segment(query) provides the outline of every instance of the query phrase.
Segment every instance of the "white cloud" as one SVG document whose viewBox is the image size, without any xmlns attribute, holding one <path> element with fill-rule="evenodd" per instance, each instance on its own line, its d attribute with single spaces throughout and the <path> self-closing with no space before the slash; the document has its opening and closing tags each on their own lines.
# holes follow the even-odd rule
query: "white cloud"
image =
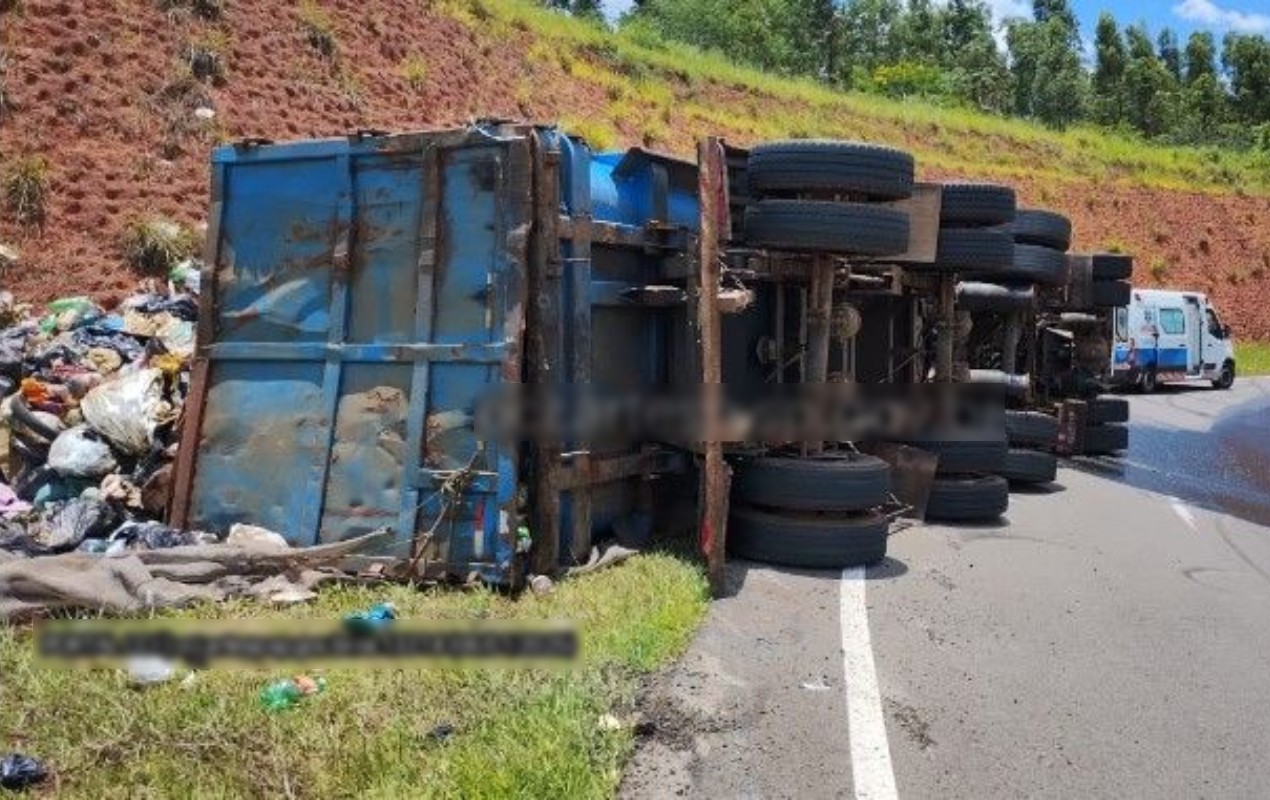
<svg viewBox="0 0 1270 800">
<path fill-rule="evenodd" d="M 1026 0 L 987 0 L 987 4 L 991 10 L 995 19 L 999 22 L 1012 17 L 1025 17 L 1030 19 L 1032 15 L 1032 4 Z"/>
<path fill-rule="evenodd" d="M 1244 12 L 1220 7 L 1211 0 L 1184 0 L 1173 7 L 1173 13 L 1186 20 L 1243 33 L 1270 33 L 1270 16 L 1260 13 Z"/>
</svg>

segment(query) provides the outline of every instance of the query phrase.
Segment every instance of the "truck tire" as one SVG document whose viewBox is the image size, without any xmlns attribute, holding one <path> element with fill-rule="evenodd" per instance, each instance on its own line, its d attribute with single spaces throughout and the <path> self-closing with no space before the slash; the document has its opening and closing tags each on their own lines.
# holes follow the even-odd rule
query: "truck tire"
<svg viewBox="0 0 1270 800">
<path fill-rule="evenodd" d="M 1129 418 L 1129 404 L 1126 399 L 1117 397 L 1097 397 L 1087 401 L 1086 412 L 1086 420 L 1088 425 L 1097 425 L 1109 423 L 1127 423 Z"/>
<path fill-rule="evenodd" d="M 1091 295 L 1092 305 L 1096 308 L 1107 308 L 1128 306 L 1131 298 L 1131 287 L 1128 282 L 1121 280 L 1106 281 L 1102 280 L 1095 280 L 1092 284 Z"/>
<path fill-rule="evenodd" d="M 1088 425 L 1084 432 L 1084 453 L 1090 455 L 1097 455 L 1108 454 L 1122 451 L 1128 448 L 1129 433 L 1128 428 L 1120 424 L 1107 424 L 1103 425 Z"/>
<path fill-rule="evenodd" d="M 745 211 L 744 233 L 747 243 L 756 246 L 795 251 L 828 252 L 874 256 L 898 255 L 908 250 L 909 218 L 907 213 L 890 207 L 827 201 L 769 199 L 750 204 Z"/>
<path fill-rule="evenodd" d="M 1117 254 L 1094 254 L 1091 258 L 1091 271 L 1093 280 L 1119 280 L 1130 279 L 1132 272 L 1133 260 L 1132 256 Z"/>
<path fill-rule="evenodd" d="M 1008 481 L 998 475 L 966 475 L 949 477 L 938 477 L 934 480 L 926 508 L 926 519 L 949 521 L 968 521 L 997 519 L 1008 510 Z"/>
<path fill-rule="evenodd" d="M 1230 389 L 1233 385 L 1235 378 L 1235 365 L 1233 361 L 1228 360 L 1223 363 L 1222 370 L 1218 378 L 1211 383 L 1216 389 L 1226 390 Z"/>
<path fill-rule="evenodd" d="M 1039 412 L 1006 410 L 1005 415 L 1005 427 L 1010 445 L 1033 446 L 1045 448 L 1052 447 L 1056 442 L 1059 430 L 1059 423 L 1055 417 Z"/>
<path fill-rule="evenodd" d="M 1064 282 L 1066 275 L 1066 258 L 1063 252 L 1046 246 L 1023 244 L 1015 244 L 1013 264 L 1007 275 L 1009 279 L 1028 283 L 1048 285 L 1058 285 Z"/>
<path fill-rule="evenodd" d="M 819 514 L 800 512 L 772 512 L 744 505 L 732 507 L 727 534 L 727 549 L 735 556 L 755 561 L 800 568 L 841 568 L 871 564 L 882 560 L 886 554 L 888 519 L 881 514 Z"/>
<path fill-rule="evenodd" d="M 993 472 L 1000 467 L 1008 446 L 1004 435 L 998 440 L 968 439 L 943 439 L 928 436 L 902 442 L 938 456 L 937 474 Z"/>
<path fill-rule="evenodd" d="M 1014 219 L 1016 211 L 1016 196 L 1014 188 L 994 184 L 952 182 L 943 184 L 941 191 L 941 203 L 940 222 L 942 226 L 990 226 L 1011 223 Z"/>
<path fill-rule="evenodd" d="M 862 195 L 879 200 L 896 200 L 910 197 L 913 191 L 915 164 L 912 154 L 887 147 L 853 142 L 828 140 L 795 140 L 761 143 L 750 151 L 747 169 L 749 188 L 756 198 L 770 193 L 820 191 Z"/>
<path fill-rule="evenodd" d="M 1014 263 L 1014 243 L 1008 231 L 1000 227 L 990 228 L 944 228 L 939 231 L 935 268 L 941 271 L 972 271 L 976 273 L 999 274 L 1010 269 Z"/>
<path fill-rule="evenodd" d="M 1011 483 L 1022 484 L 1036 484 L 1053 482 L 1057 475 L 1057 459 L 1053 454 L 1028 449 L 1010 448 L 997 474 Z"/>
<path fill-rule="evenodd" d="M 890 488 L 890 466 L 880 458 L 863 454 L 844 452 L 804 458 L 786 457 L 760 457 L 738 462 L 733 483 L 734 497 L 746 504 L 780 509 L 810 511 L 858 511 L 876 507 L 888 501 Z"/>
<path fill-rule="evenodd" d="M 1072 224 L 1067 217 L 1052 211 L 1036 209 L 1019 209 L 1011 226 L 1016 242 L 1050 248 L 1060 251 L 1067 251 L 1071 244 Z"/>
</svg>

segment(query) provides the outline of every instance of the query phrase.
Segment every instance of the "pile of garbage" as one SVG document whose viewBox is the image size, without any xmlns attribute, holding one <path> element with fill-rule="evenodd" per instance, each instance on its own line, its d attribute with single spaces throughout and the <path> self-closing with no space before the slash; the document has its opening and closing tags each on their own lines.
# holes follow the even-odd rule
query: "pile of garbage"
<svg viewBox="0 0 1270 800">
<path fill-rule="evenodd" d="M 55 300 L 41 315 L 0 291 L 0 495 L 0 550 L 28 556 L 42 556 L 76 550 L 104 554 L 206 543 L 217 538 L 209 534 L 174 530 L 161 522 L 169 500 L 181 412 L 189 386 L 189 364 L 194 351 L 198 285 L 198 264 L 189 261 L 176 268 L 165 283 L 148 279 L 135 294 L 108 311 L 84 296 Z"/>
</svg>

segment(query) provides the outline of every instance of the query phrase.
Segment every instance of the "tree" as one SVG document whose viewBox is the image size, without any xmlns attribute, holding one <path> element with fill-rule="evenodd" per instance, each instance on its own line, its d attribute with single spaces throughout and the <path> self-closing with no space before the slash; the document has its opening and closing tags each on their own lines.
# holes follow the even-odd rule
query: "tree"
<svg viewBox="0 0 1270 800">
<path fill-rule="evenodd" d="M 1129 57 L 1124 76 L 1124 88 L 1126 120 L 1144 135 L 1152 137 L 1161 135 L 1176 123 L 1177 80 L 1156 53 L 1155 47 L 1145 27 L 1141 25 L 1131 25 L 1126 29 Z"/>
<path fill-rule="evenodd" d="M 1036 0 L 1036 22 L 1014 21 L 1007 27 L 1007 42 L 1011 57 L 1011 67 L 1014 77 L 1016 113 L 1035 118 L 1052 127 L 1062 128 L 1084 117 L 1088 90 L 1088 77 L 1081 64 L 1074 18 L 1064 0 Z"/>
<path fill-rule="evenodd" d="M 1185 52 L 1185 83 L 1189 85 L 1206 76 L 1217 77 L 1216 54 L 1216 46 L 1213 34 L 1206 32 L 1194 32 L 1189 36 Z"/>
<path fill-rule="evenodd" d="M 912 62 L 933 65 L 945 63 L 944 54 L 942 28 L 942 15 L 937 15 L 931 0 L 908 0 L 907 10 L 899 17 L 896 27 L 899 48 L 904 59 Z"/>
<path fill-rule="evenodd" d="M 993 38 L 991 11 L 981 0 L 951 0 L 944 11 L 941 26 L 946 69 L 949 73 L 950 85 L 955 96 L 983 110 L 1001 113 L 1008 110 L 1010 99 L 1010 73 L 1004 57 Z"/>
<path fill-rule="evenodd" d="M 548 7 L 567 12 L 573 16 L 584 17 L 603 21 L 603 10 L 601 0 L 544 0 L 544 4 Z M 637 5 L 641 4 L 643 0 L 637 0 Z"/>
<path fill-rule="evenodd" d="M 1170 29 L 1164 28 L 1160 33 L 1157 39 L 1159 57 L 1176 81 L 1181 81 L 1183 76 L 1181 52 L 1176 34 Z"/>
<path fill-rule="evenodd" d="M 879 66 L 899 62 L 901 53 L 895 28 L 904 10 L 898 0 L 848 0 L 841 12 L 840 34 L 839 38 L 842 55 L 840 61 L 848 76 L 856 75 L 863 76 L 870 74 Z"/>
<path fill-rule="evenodd" d="M 1254 125 L 1270 121 L 1270 41 L 1261 35 L 1228 34 L 1223 41 L 1222 63 L 1229 75 L 1233 110 L 1241 121 Z"/>
<path fill-rule="evenodd" d="M 1035 21 L 1039 23 L 1056 22 L 1066 33 L 1069 39 L 1075 44 L 1079 39 L 1079 27 L 1076 15 L 1066 0 L 1033 0 L 1033 13 Z"/>
<path fill-rule="evenodd" d="M 1097 23 L 1095 37 L 1095 66 L 1092 83 L 1093 95 L 1093 111 L 1095 119 L 1102 124 L 1115 125 L 1123 121 L 1125 113 L 1124 104 L 1124 76 L 1127 63 L 1126 48 L 1115 19 L 1109 12 L 1103 12 Z"/>
</svg>

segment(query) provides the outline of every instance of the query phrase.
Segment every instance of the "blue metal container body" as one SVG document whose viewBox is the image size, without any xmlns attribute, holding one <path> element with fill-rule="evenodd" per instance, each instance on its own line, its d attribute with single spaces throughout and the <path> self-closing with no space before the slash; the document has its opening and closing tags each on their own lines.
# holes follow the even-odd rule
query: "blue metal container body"
<svg viewBox="0 0 1270 800">
<path fill-rule="evenodd" d="M 495 128 L 217 149 L 212 158 L 213 190 L 204 311 L 194 375 L 197 441 L 179 520 L 193 528 L 222 531 L 239 521 L 278 530 L 295 546 L 342 540 L 387 526 L 394 536 L 374 555 L 424 565 L 420 572 L 505 582 L 513 577 L 519 545 L 518 491 L 524 461 L 517 445 L 478 440 L 471 419 L 477 401 L 494 385 L 522 380 L 530 237 L 535 212 L 530 134 Z M 596 382 L 624 388 L 665 381 L 668 315 L 627 306 L 622 292 L 654 278 L 659 261 L 637 250 L 590 243 L 583 248 L 562 237 L 559 243 L 562 364 L 557 382 Z M 655 222 L 694 227 L 697 202 L 689 190 L 667 187 L 658 158 L 637 151 L 593 157 L 586 146 L 548 130 L 535 133 L 559 154 L 559 214 L 641 228 Z M 573 510 L 581 490 L 587 493 L 589 527 L 598 531 L 632 510 L 630 485 L 618 483 L 562 493 L 560 530 L 537 532 L 577 543 Z M 586 557 L 565 544 L 562 561 Z"/>
</svg>

